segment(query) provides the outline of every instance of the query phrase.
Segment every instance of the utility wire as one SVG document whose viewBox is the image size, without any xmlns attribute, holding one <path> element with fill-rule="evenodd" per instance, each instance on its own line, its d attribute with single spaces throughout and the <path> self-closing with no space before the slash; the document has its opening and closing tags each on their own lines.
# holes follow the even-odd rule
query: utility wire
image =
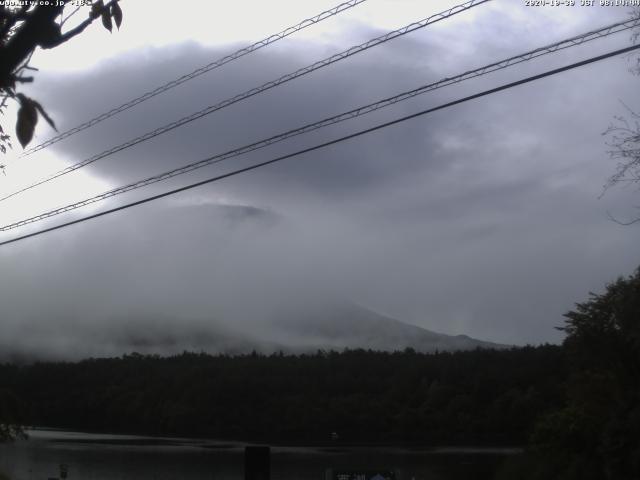
<svg viewBox="0 0 640 480">
<path fill-rule="evenodd" d="M 251 45 L 219 59 L 145 93 L 88 121 L 57 135 L 46 141 L 23 152 L 19 157 L 25 157 L 56 143 L 68 137 L 93 126 L 111 117 L 129 109 L 145 101 L 199 76 L 287 37 L 297 32 L 353 7 L 368 0 L 349 0 L 303 21 L 280 32 L 272 35 Z M 76 13 L 77 9 L 68 18 Z"/>
<path fill-rule="evenodd" d="M 185 186 L 149 197 L 127 204 L 91 215 L 18 237 L 6 241 L 0 242 L 0 246 L 9 244 L 92 219 L 100 217 L 159 199 L 243 173 L 297 156 L 314 151 L 373 132 L 437 111 L 534 81 L 609 58 L 614 56 L 631 52 L 640 48 L 640 44 L 638 44 L 601 55 L 535 75 L 450 102 L 390 121 L 329 141 L 288 154 L 223 174 Z M 17 227 L 6 226 L 0 230 L 4 231 Z"/>
<path fill-rule="evenodd" d="M 63 213 L 140 188 L 150 185 L 247 153 L 257 150 L 290 138 L 367 114 L 409 99 L 418 95 L 525 62 L 556 51 L 576 46 L 583 43 L 635 27 L 640 24 L 640 19 L 636 19 L 617 23 L 539 48 L 491 64 L 408 91 L 399 94 L 301 127 L 213 156 L 107 191 L 76 203 L 70 204 L 25 220 L 28 223 Z M 10 226 L 21 226 L 26 223 L 18 222 Z M 5 227 L 0 227 L 1 232 Z"/>
<path fill-rule="evenodd" d="M 288 74 L 242 93 L 151 131 L 63 169 L 47 177 L 0 198 L 0 202 L 45 183 L 109 156 L 165 133 L 224 108 L 322 68 L 361 52 L 441 20 L 445 19 L 491 0 L 469 0 L 469 1 L 423 19 L 351 48 Z"/>
</svg>

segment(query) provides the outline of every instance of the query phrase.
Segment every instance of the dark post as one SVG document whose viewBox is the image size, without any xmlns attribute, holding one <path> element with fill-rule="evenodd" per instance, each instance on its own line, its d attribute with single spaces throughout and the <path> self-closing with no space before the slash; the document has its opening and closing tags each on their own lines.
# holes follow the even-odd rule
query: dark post
<svg viewBox="0 0 640 480">
<path fill-rule="evenodd" d="M 247 446 L 245 449 L 245 480 L 270 480 L 270 447 L 266 446 Z"/>
</svg>

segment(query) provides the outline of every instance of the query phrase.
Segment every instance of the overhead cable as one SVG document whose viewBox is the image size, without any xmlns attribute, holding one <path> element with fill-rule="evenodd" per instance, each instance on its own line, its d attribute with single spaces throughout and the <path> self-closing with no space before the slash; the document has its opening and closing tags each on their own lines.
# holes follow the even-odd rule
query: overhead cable
<svg viewBox="0 0 640 480">
<path fill-rule="evenodd" d="M 43 184 L 114 154 L 163 134 L 217 111 L 312 72 L 319 69 L 386 42 L 462 12 L 492 0 L 469 0 L 469 1 L 423 19 L 351 48 L 271 81 L 189 115 L 171 123 L 155 129 L 133 139 L 69 166 L 47 177 L 4 196 L 0 197 L 0 202 Z"/>
<path fill-rule="evenodd" d="M 640 49 L 640 44 L 638 44 L 601 55 L 535 75 L 472 95 L 387 122 L 307 148 L 229 172 L 207 179 L 123 205 L 97 213 L 1 242 L 0 246 L 9 244 L 86 221 L 97 218 L 172 195 L 256 169 L 323 148 L 370 133 L 440 110 L 531 82 L 576 68 L 597 62 L 614 56 L 623 54 Z M 24 221 L 0 228 L 1 232 L 24 225 Z M 30 223 L 41 220 L 46 217 L 37 216 L 26 223 Z"/>
<path fill-rule="evenodd" d="M 523 53 L 452 77 L 448 77 L 433 83 L 386 98 L 379 101 L 278 134 L 177 168 L 118 187 L 78 202 L 74 203 L 43 213 L 46 218 L 69 211 L 162 181 L 254 151 L 299 135 L 371 113 L 428 92 L 516 65 L 557 51 L 576 46 L 595 39 L 633 28 L 640 25 L 640 18 L 631 21 L 620 22 Z"/>
<path fill-rule="evenodd" d="M 233 53 L 201 67 L 179 77 L 141 95 L 90 120 L 57 135 L 23 152 L 20 156 L 25 157 L 56 143 L 66 138 L 91 127 L 109 118 L 127 110 L 143 102 L 197 77 L 287 37 L 297 32 L 353 7 L 368 0 L 349 0 L 303 21 L 280 32 L 252 44 Z"/>
</svg>

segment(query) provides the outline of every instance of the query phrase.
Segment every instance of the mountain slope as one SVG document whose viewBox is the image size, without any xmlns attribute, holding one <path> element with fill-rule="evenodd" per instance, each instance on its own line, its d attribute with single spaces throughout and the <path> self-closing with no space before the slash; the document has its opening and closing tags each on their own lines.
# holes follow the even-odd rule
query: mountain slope
<svg viewBox="0 0 640 480">
<path fill-rule="evenodd" d="M 504 348 L 508 346 L 479 340 L 463 335 L 452 336 L 438 333 L 388 317 L 354 304 L 340 303 L 329 307 L 292 311 L 273 316 L 274 338 L 281 336 L 290 340 L 293 344 L 315 346 L 325 349 L 359 348 L 391 351 L 411 348 L 423 352 L 467 350 L 478 348 Z"/>
<path fill-rule="evenodd" d="M 139 314 L 134 314 L 129 318 L 114 318 L 100 322 L 78 322 L 50 332 L 45 336 L 33 337 L 28 344 L 11 344 L 0 339 L 0 361 L 14 361 L 18 363 L 28 363 L 35 360 L 77 360 L 89 357 L 111 357 L 133 352 L 148 354 L 171 355 L 189 351 L 238 355 L 255 351 L 267 354 L 281 351 L 287 353 L 312 353 L 319 350 L 369 349 L 383 351 L 394 351 L 410 348 L 422 352 L 468 350 L 478 348 L 506 348 L 507 346 L 474 339 L 464 335 L 452 336 L 438 333 L 388 317 L 349 302 L 301 301 L 297 300 L 255 314 L 258 318 L 241 322 L 198 319 L 182 319 Z"/>
</svg>

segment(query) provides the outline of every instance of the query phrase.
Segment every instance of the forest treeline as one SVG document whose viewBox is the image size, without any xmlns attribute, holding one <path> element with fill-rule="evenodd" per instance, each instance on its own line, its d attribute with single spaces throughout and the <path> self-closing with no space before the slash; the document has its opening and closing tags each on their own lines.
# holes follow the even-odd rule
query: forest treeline
<svg viewBox="0 0 640 480">
<path fill-rule="evenodd" d="M 9 364 L 0 366 L 1 386 L 17 400 L 12 402 L 22 424 L 95 431 L 197 436 L 220 438 L 266 440 L 273 442 L 329 442 L 333 431 L 338 434 L 340 443 L 524 444 L 538 416 L 562 405 L 564 380 L 566 376 L 565 356 L 560 346 L 548 346 L 426 354 L 408 350 L 393 353 L 358 350 L 339 352 L 318 352 L 312 355 L 258 355 L 230 356 L 189 353 L 168 357 L 133 354 L 111 359 L 91 359 L 75 363 L 39 363 L 21 366 Z"/>
<path fill-rule="evenodd" d="M 393 353 L 356 350 L 299 355 L 258 355 L 231 356 L 190 353 L 168 357 L 133 354 L 111 359 L 91 359 L 75 363 L 0 364 L 0 440 L 16 436 L 15 425 L 35 425 L 95 431 L 179 435 L 289 443 L 426 444 L 527 445 L 525 453 L 507 462 L 499 478 L 529 480 L 637 480 L 640 476 L 640 267 L 630 276 L 609 284 L 603 294 L 593 294 L 565 315 L 563 345 L 426 354 L 408 350 Z M 339 439 L 330 440 L 334 431 Z"/>
</svg>

